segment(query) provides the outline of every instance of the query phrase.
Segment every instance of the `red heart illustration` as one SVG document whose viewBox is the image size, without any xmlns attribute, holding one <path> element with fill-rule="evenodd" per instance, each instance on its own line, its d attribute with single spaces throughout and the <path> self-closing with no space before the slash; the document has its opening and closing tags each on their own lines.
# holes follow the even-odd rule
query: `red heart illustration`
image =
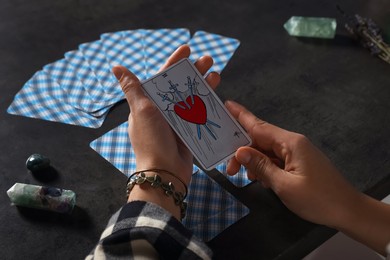
<svg viewBox="0 0 390 260">
<path fill-rule="evenodd" d="M 174 105 L 174 110 L 177 115 L 184 120 L 192 123 L 199 124 L 205 124 L 207 119 L 207 114 L 206 107 L 203 101 L 199 96 L 193 94 L 194 102 L 192 105 L 191 95 L 186 98 L 186 102 L 190 105 L 190 108 L 188 108 L 184 101 L 178 102 L 178 103 Z"/>
</svg>

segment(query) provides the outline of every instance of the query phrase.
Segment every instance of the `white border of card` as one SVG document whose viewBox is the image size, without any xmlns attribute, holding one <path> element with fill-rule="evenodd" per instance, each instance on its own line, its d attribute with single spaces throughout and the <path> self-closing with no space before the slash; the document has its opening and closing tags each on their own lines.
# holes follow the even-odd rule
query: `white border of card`
<svg viewBox="0 0 390 260">
<path fill-rule="evenodd" d="M 152 100 L 162 113 L 170 125 L 181 139 L 186 145 L 200 164 L 206 170 L 210 170 L 232 157 L 237 149 L 242 146 L 249 146 L 252 142 L 249 136 L 236 120 L 232 116 L 221 101 L 189 59 L 185 58 L 147 80 L 142 82 L 142 86 L 146 93 Z"/>
</svg>

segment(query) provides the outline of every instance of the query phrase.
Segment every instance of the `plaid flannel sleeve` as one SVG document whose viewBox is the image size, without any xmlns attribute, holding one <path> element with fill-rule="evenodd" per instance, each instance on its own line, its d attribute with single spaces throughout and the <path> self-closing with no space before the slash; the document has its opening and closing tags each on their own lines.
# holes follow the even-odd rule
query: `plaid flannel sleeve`
<svg viewBox="0 0 390 260">
<path fill-rule="evenodd" d="M 175 218 L 168 212 L 157 205 L 143 201 L 133 201 L 124 206 L 112 216 L 106 228 L 102 234 L 99 242 L 95 248 L 85 259 L 130 259 L 140 257 L 147 259 L 211 259 L 212 252 L 204 242 L 193 236 L 192 232 L 185 228 L 180 221 Z"/>
</svg>

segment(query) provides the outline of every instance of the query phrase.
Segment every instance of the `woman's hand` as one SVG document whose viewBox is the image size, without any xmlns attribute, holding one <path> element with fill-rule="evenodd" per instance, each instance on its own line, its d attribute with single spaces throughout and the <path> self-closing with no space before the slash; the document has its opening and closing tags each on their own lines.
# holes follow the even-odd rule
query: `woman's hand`
<svg viewBox="0 0 390 260">
<path fill-rule="evenodd" d="M 236 152 L 235 157 L 229 164 L 228 172 L 233 175 L 241 164 L 246 167 L 250 179 L 259 181 L 266 187 L 271 187 L 287 207 L 301 217 L 312 222 L 333 226 L 338 225 L 336 221 L 349 212 L 348 206 L 350 202 L 359 198 L 359 194 L 341 175 L 324 154 L 315 147 L 307 138 L 302 135 L 284 130 L 259 119 L 242 106 L 230 100 L 225 104 L 232 114 L 248 132 L 253 141 L 252 147 L 242 147 Z"/>
<path fill-rule="evenodd" d="M 235 174 L 241 165 L 246 167 L 249 179 L 260 181 L 264 186 L 272 189 L 289 209 L 301 217 L 312 222 L 329 226 L 342 231 L 353 238 L 367 245 L 380 253 L 384 254 L 385 248 L 390 241 L 390 206 L 375 200 L 354 189 L 350 183 L 346 181 L 325 155 L 319 150 L 303 135 L 287 131 L 259 119 L 242 106 L 229 100 L 226 104 L 228 109 L 248 132 L 253 141 L 252 147 L 240 147 L 228 166 L 228 174 Z"/>
<path fill-rule="evenodd" d="M 137 77 L 122 66 L 117 66 L 113 68 L 113 72 L 118 80 L 125 95 L 130 108 L 128 133 L 135 153 L 137 171 L 152 169 L 162 169 L 172 173 L 181 179 L 188 185 L 192 176 L 193 162 L 193 158 L 191 153 L 173 131 L 162 114 L 149 98 L 145 95 L 142 89 L 141 84 Z M 180 211 L 178 206 L 174 204 L 173 199 L 163 195 L 162 191 L 154 188 L 148 189 L 146 185 L 140 186 L 136 185 L 130 194 L 129 201 L 136 200 L 143 200 L 155 203 L 166 209 L 179 219 L 180 217 Z M 162 70 L 184 58 L 190 57 L 190 49 L 187 45 L 183 45 L 174 52 L 161 69 Z M 209 70 L 213 63 L 212 57 L 205 56 L 196 61 L 195 66 L 203 76 Z M 184 192 L 184 188 L 178 180 L 167 174 L 160 174 L 164 182 L 172 182 L 178 191 Z M 207 75 L 206 80 L 212 88 L 216 88 L 220 81 L 219 73 L 213 72 Z"/>
<path fill-rule="evenodd" d="M 193 163 L 193 158 L 190 152 L 170 127 L 166 120 L 158 109 L 144 93 L 137 77 L 122 66 L 113 67 L 113 72 L 118 79 L 125 94 L 130 107 L 129 124 L 129 134 L 136 157 L 136 164 L 137 170 L 142 170 L 154 168 L 164 169 L 178 175 L 188 184 L 191 178 Z M 190 57 L 190 50 L 187 45 L 183 45 L 174 52 L 161 69 L 162 70 L 184 58 Z M 213 63 L 211 57 L 206 56 L 199 59 L 195 64 L 196 68 L 203 74 L 209 70 Z M 210 86 L 214 88 L 219 84 L 220 79 L 219 74 L 214 72 L 209 74 L 206 79 Z"/>
</svg>

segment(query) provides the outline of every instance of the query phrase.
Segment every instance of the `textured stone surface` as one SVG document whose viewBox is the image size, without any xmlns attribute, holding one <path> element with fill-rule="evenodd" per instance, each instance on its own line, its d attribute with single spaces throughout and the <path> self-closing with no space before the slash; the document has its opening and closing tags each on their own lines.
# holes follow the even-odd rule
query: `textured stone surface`
<svg viewBox="0 0 390 260">
<path fill-rule="evenodd" d="M 289 37 L 282 25 L 293 15 L 327 17 L 334 17 L 337 13 L 334 1 L 293 0 L 286 2 L 268 0 L 226 1 L 120 0 L 71 0 L 63 1 L 41 0 L 1 1 L 0 16 L 0 88 L 0 141 L 2 154 L 0 158 L 0 186 L 2 190 L 0 198 L 0 250 L 2 259 L 83 259 L 93 248 L 111 215 L 126 201 L 125 190 L 126 178 L 89 147 L 90 142 L 127 120 L 129 110 L 125 101 L 119 104 L 111 111 L 102 127 L 98 129 L 90 129 L 8 115 L 6 109 L 19 89 L 38 70 L 47 64 L 62 58 L 65 52 L 76 48 L 82 43 L 97 40 L 101 33 L 144 28 L 170 28 L 187 27 L 193 33 L 199 29 L 239 39 L 242 43 L 222 74 L 222 80 L 217 92 L 223 99 L 232 99 L 242 103 L 262 119 L 287 129 L 305 134 L 332 160 L 348 180 L 361 190 L 368 191 L 378 198 L 390 190 L 386 185 L 390 167 L 390 137 L 389 103 L 390 89 L 389 66 L 357 45 L 340 25 L 335 39 L 328 41 L 314 39 Z M 217 259 L 300 259 L 327 238 L 316 226 L 301 220 L 282 205 L 273 193 L 256 183 L 244 188 L 235 188 L 220 175 L 215 174 L 215 178 L 230 192 L 250 208 L 250 214 L 232 226 L 210 242 Z M 77 192 L 77 204 L 71 216 L 47 214 L 52 212 L 17 209 L 11 206 L 6 191 L 16 182 L 44 185 L 26 173 L 25 159 L 36 151 L 50 156 L 58 171 L 58 177 L 48 183 L 55 187 L 65 187 Z M 383 28 L 389 25 L 390 0 L 341 0 L 337 3 L 346 10 L 373 18 Z M 382 189 L 375 184 L 382 184 Z"/>
</svg>

